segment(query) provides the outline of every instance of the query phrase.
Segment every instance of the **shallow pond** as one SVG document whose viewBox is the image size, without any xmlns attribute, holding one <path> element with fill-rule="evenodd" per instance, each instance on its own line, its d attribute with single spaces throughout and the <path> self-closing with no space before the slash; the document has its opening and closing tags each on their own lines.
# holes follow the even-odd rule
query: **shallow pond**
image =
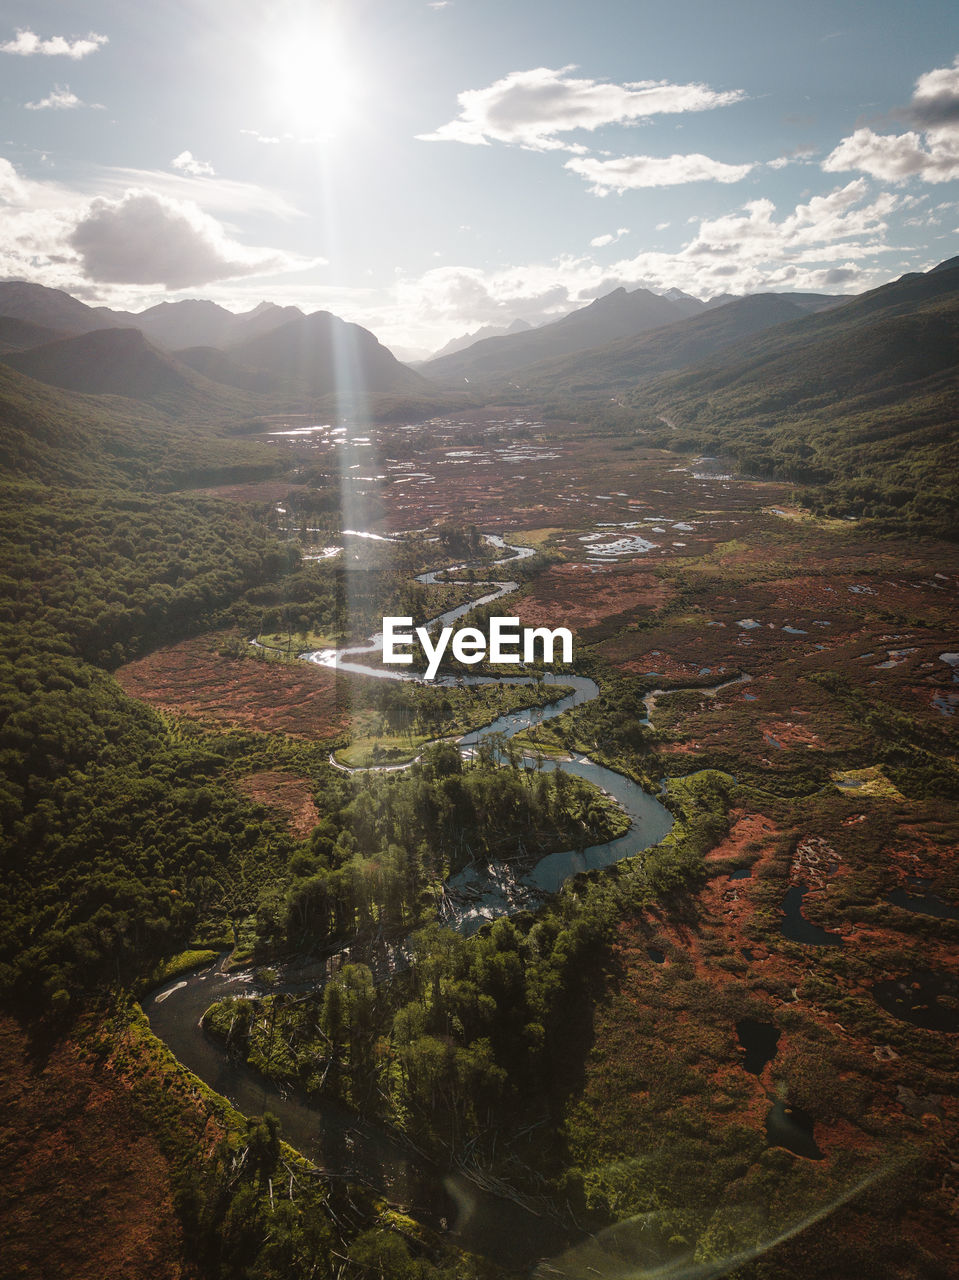
<svg viewBox="0 0 959 1280">
<path fill-rule="evenodd" d="M 922 877 L 908 877 L 906 889 L 898 888 L 888 892 L 885 896 L 886 901 L 905 910 L 941 919 L 959 920 L 959 909 L 937 896 L 926 891 L 932 882 Z"/>
<path fill-rule="evenodd" d="M 769 1062 L 775 1057 L 781 1032 L 774 1024 L 747 1017 L 740 1020 L 736 1023 L 737 1036 L 744 1051 L 742 1066 L 748 1072 L 758 1076 Z"/>
<path fill-rule="evenodd" d="M 811 946 L 843 946 L 841 935 L 826 930 L 806 919 L 802 912 L 802 899 L 808 891 L 807 885 L 799 884 L 790 887 L 783 899 L 782 906 L 784 916 L 780 924 L 780 929 L 784 936 L 792 941 Z"/>
<path fill-rule="evenodd" d="M 959 977 L 929 969 L 918 969 L 900 978 L 876 983 L 871 990 L 878 1005 L 893 1016 L 920 1028 L 949 1033 L 959 1032 Z"/>
<path fill-rule="evenodd" d="M 767 1142 L 769 1146 L 782 1147 L 797 1155 L 808 1159 L 819 1160 L 823 1158 L 823 1154 L 816 1143 L 814 1136 L 814 1121 L 808 1113 L 796 1107 L 789 1107 L 781 1100 L 777 1100 L 767 1114 L 766 1121 Z"/>
</svg>

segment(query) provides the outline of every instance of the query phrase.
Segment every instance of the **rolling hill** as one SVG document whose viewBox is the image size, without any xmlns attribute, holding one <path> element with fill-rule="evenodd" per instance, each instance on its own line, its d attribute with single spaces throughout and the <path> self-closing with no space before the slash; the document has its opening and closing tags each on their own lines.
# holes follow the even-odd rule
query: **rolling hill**
<svg viewBox="0 0 959 1280">
<path fill-rule="evenodd" d="M 65 336 L 60 331 L 43 326 L 30 321 L 7 316 L 0 316 L 0 355 L 7 352 L 15 352 L 29 349 Z"/>
<path fill-rule="evenodd" d="M 223 437 L 214 429 L 174 422 L 150 405 L 125 398 L 88 395 L 43 384 L 6 365 L 0 363 L 0 469 L 5 483 L 36 483 L 97 488 L 107 486 L 167 489 L 190 485 L 262 477 L 275 471 L 276 460 L 255 444 Z"/>
<path fill-rule="evenodd" d="M 273 389 L 274 381 L 269 373 L 253 370 L 233 359 L 229 354 L 213 346 L 200 345 L 173 352 L 174 359 L 212 381 L 247 392 L 267 394 Z"/>
</svg>

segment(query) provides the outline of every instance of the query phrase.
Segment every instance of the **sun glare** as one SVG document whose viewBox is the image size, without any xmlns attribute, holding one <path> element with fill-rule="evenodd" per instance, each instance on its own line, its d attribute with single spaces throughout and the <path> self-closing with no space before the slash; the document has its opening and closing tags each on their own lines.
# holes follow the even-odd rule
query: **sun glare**
<svg viewBox="0 0 959 1280">
<path fill-rule="evenodd" d="M 285 128 L 320 139 L 335 138 L 346 131 L 360 104 L 362 88 L 353 58 L 341 31 L 334 19 L 326 18 L 285 29 L 271 40 L 269 50 L 273 105 Z"/>
</svg>

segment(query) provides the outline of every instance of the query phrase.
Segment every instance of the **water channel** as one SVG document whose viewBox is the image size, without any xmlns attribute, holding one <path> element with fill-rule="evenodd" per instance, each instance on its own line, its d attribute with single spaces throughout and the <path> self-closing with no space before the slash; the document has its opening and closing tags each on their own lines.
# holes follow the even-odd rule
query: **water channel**
<svg viewBox="0 0 959 1280">
<path fill-rule="evenodd" d="M 446 1229 L 457 1243 L 506 1265 L 523 1265 L 562 1250 L 570 1241 L 569 1226 L 509 1197 L 487 1191 L 461 1172 L 444 1171 L 384 1127 L 365 1121 L 332 1101 L 280 1087 L 234 1058 L 199 1025 L 207 1007 L 226 996 L 260 996 L 252 972 L 227 972 L 221 962 L 168 984 L 149 995 L 143 1006 L 153 1030 L 183 1064 L 246 1115 L 271 1111 L 279 1117 L 284 1137 L 331 1176 L 364 1183 L 427 1222 Z M 469 867 L 447 882 L 444 923 L 469 934 L 487 921 L 539 903 L 579 871 L 605 867 L 654 845 L 670 831 L 674 818 L 658 800 L 629 779 L 578 754 L 562 761 L 561 768 L 598 786 L 621 805 L 630 818 L 630 829 L 618 839 L 580 851 L 560 851 L 546 856 L 519 878 L 503 863 Z M 598 685 L 586 677 L 562 674 L 542 676 L 543 682 L 571 690 L 549 705 L 511 713 L 458 739 L 461 752 L 468 758 L 484 740 L 495 736 L 498 745 L 525 729 L 599 696 Z M 305 661 L 377 678 L 419 680 L 423 677 L 404 669 L 367 665 L 358 659 L 382 652 L 382 635 L 362 645 L 303 654 Z M 484 593 L 430 621 L 429 628 L 448 626 L 477 606 L 491 602 L 519 589 L 515 581 L 470 582 Z M 531 683 L 536 677 L 522 675 L 514 677 L 443 677 L 434 684 Z M 533 548 L 507 547 L 501 538 L 487 534 L 489 544 L 514 553 L 497 561 L 497 566 L 535 555 Z M 419 582 L 456 581 L 448 576 L 467 567 L 457 565 L 418 576 Z M 557 761 L 522 758 L 526 766 L 555 770 Z"/>
</svg>

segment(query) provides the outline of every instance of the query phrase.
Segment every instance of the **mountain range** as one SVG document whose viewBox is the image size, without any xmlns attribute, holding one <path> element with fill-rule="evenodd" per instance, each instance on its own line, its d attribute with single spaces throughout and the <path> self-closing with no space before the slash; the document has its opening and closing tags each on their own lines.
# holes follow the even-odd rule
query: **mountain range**
<svg viewBox="0 0 959 1280">
<path fill-rule="evenodd" d="M 307 315 L 297 308 L 264 303 L 240 316 L 203 299 L 160 304 L 139 314 L 89 307 L 64 292 L 21 282 L 0 282 L 0 360 L 30 377 L 61 389 L 99 395 L 120 395 L 149 404 L 174 418 L 200 414 L 209 419 L 294 409 L 351 408 L 376 414 L 409 406 L 411 412 L 429 412 L 462 399 L 439 389 L 395 358 L 369 331 L 323 311 Z"/>
<path fill-rule="evenodd" d="M 739 470 L 815 486 L 813 502 L 828 515 L 877 518 L 888 528 L 932 532 L 955 540 L 959 535 L 959 260 L 954 258 L 925 273 L 912 273 L 826 311 L 763 330 L 686 369 L 653 377 L 618 398 L 628 420 L 652 440 L 679 450 L 730 454 Z"/>
<path fill-rule="evenodd" d="M 564 357 L 579 357 L 569 374 L 574 381 L 580 376 L 576 369 L 588 369 L 592 360 L 602 351 L 601 364 L 609 366 L 605 356 L 614 342 L 628 343 L 652 331 L 669 330 L 672 336 L 665 338 L 660 350 L 667 351 L 675 337 L 681 347 L 685 339 L 682 327 L 744 301 L 725 297 L 703 302 L 675 289 L 663 296 L 642 288 L 630 291 L 620 287 L 556 321 L 531 330 L 484 339 L 450 355 L 439 356 L 419 366 L 424 374 L 443 385 L 494 390 L 517 389 L 547 380 L 558 371 L 563 378 L 567 376 L 557 362 Z M 772 324 L 834 304 L 839 300 L 826 294 L 769 295 L 787 300 L 791 311 L 754 310 L 752 323 L 759 326 L 764 313 Z M 613 354 L 613 363 L 618 366 L 617 377 L 630 378 L 630 347 L 624 346 Z M 643 364 L 642 348 L 636 348 L 639 365 Z M 706 323 L 700 333 L 710 333 L 710 326 Z M 682 358 L 668 368 L 686 362 Z"/>
<path fill-rule="evenodd" d="M 534 328 L 519 320 L 502 333 L 484 329 L 446 345 L 456 348 L 412 369 L 399 361 L 369 331 L 321 311 L 306 316 L 299 308 L 263 302 L 247 313 L 235 314 L 210 301 L 197 299 L 161 303 L 137 314 L 88 305 L 59 290 L 17 281 L 0 283 L 0 360 L 48 384 L 95 394 L 127 395 L 175 415 L 217 412 L 217 399 L 224 414 L 267 412 L 266 399 L 274 409 L 306 408 L 328 399 L 333 410 L 344 398 L 362 410 L 364 398 L 371 397 L 373 413 L 397 401 L 429 411 L 497 391 L 618 388 L 632 385 L 647 375 L 702 359 L 744 335 L 837 302 L 826 295 L 780 295 L 702 302 L 676 289 L 663 296 L 644 289 L 617 289 L 556 321 Z M 143 341 L 125 335 L 137 330 Z"/>
</svg>

